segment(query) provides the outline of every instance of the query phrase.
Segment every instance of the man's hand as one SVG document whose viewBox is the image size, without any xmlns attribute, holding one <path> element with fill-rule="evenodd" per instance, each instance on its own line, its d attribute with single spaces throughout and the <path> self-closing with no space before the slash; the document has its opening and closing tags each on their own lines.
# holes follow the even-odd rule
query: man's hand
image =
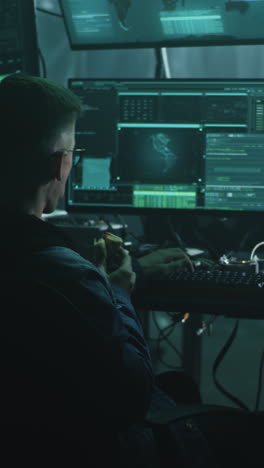
<svg viewBox="0 0 264 468">
<path fill-rule="evenodd" d="M 131 258 L 129 252 L 125 249 L 121 247 L 122 252 L 123 256 L 121 264 L 119 268 L 107 275 L 109 279 L 112 284 L 120 287 L 127 291 L 130 296 L 134 288 L 136 280 L 136 273 L 133 271 L 132 266 Z"/>
<path fill-rule="evenodd" d="M 94 246 L 95 248 L 95 262 L 97 266 L 101 271 L 109 280 L 112 284 L 120 287 L 127 291 L 128 294 L 131 294 L 134 288 L 136 280 L 136 275 L 132 268 L 131 258 L 129 252 L 120 245 L 117 250 L 113 255 L 113 259 L 109 258 L 109 249 L 107 253 L 105 242 L 102 238 L 100 241 L 95 242 Z M 118 262 L 118 266 L 113 270 L 109 270 L 108 264 L 110 265 Z"/>
<path fill-rule="evenodd" d="M 138 261 L 144 273 L 148 276 L 156 275 L 161 274 L 165 276 L 168 275 L 176 270 L 181 270 L 194 271 L 194 268 L 190 259 L 186 253 L 182 249 L 178 248 L 162 248 L 164 249 L 159 249 L 149 254 L 145 255 L 138 259 Z"/>
<path fill-rule="evenodd" d="M 96 266 L 100 269 L 102 273 L 107 274 L 107 252 L 105 242 L 105 240 L 101 238 L 97 241 L 98 240 L 94 240 L 94 252 L 95 262 Z"/>
</svg>

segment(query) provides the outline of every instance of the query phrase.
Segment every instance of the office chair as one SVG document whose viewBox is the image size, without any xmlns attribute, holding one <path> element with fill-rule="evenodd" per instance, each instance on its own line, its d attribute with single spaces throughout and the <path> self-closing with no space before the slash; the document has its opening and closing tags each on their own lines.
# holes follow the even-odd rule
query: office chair
<svg viewBox="0 0 264 468">
<path fill-rule="evenodd" d="M 93 467 L 101 467 L 106 458 L 110 464 L 111 457 L 115 461 L 117 450 L 117 435 L 111 427 L 111 421 L 101 419 L 100 415 L 96 418 L 85 409 L 83 390 L 76 388 L 77 383 L 74 377 L 75 367 L 78 374 L 78 364 L 72 361 L 73 350 L 79 347 L 80 354 L 83 354 L 82 346 L 84 341 L 78 334 L 79 310 L 64 294 L 57 289 L 43 282 L 10 278 L 1 281 L 0 288 L 1 311 L 0 320 L 0 451 L 5 468 L 17 464 L 25 463 L 30 467 L 71 465 L 75 467 L 89 466 L 93 459 Z M 87 375 L 82 377 L 86 381 L 84 387 L 89 386 L 89 370 L 86 365 Z M 78 406 L 77 401 L 79 393 L 83 403 Z"/>
</svg>

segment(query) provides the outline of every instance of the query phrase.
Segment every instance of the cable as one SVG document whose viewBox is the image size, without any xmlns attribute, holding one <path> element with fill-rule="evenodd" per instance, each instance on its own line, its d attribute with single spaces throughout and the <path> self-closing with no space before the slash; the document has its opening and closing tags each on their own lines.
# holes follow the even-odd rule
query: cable
<svg viewBox="0 0 264 468">
<path fill-rule="evenodd" d="M 216 377 L 216 373 L 219 366 L 225 355 L 229 349 L 233 342 L 236 336 L 239 324 L 239 320 L 236 320 L 235 326 L 231 334 L 226 343 L 216 358 L 214 363 L 213 366 L 213 376 L 214 382 L 217 388 L 228 398 L 232 401 L 238 406 L 243 409 L 249 411 L 249 408 L 240 400 L 229 392 L 225 390 L 223 386 L 217 381 Z"/>
<path fill-rule="evenodd" d="M 153 320 L 156 326 L 159 331 L 159 335 L 157 339 L 156 338 L 157 343 L 157 347 L 156 349 L 158 357 L 159 360 L 167 367 L 171 369 L 178 369 L 179 366 L 173 366 L 164 361 L 161 356 L 160 347 L 162 340 L 166 341 L 169 346 L 173 349 L 176 354 L 180 359 L 182 362 L 183 358 L 182 353 L 168 340 L 168 336 L 172 333 L 175 327 L 176 323 L 178 323 L 181 319 L 183 315 L 184 314 L 179 314 L 179 319 L 173 323 L 162 329 L 159 325 L 157 319 L 156 315 L 157 314 L 153 313 Z M 167 331 L 169 332 L 165 335 L 166 330 Z"/>
<path fill-rule="evenodd" d="M 157 48 L 155 48 L 156 65 L 155 74 L 155 78 L 159 79 L 166 78 L 164 79 L 169 79 L 171 78 L 171 74 L 168 57 L 167 50 L 167 48 L 163 47 L 159 48 L 158 46 Z"/>
<path fill-rule="evenodd" d="M 264 241 L 261 242 L 255 245 L 251 252 L 250 256 L 250 260 L 254 260 L 255 253 L 258 248 L 263 245 L 264 245 Z"/>
<path fill-rule="evenodd" d="M 211 320 L 207 322 L 208 321 L 202 321 L 201 326 L 196 332 L 197 336 L 201 336 L 206 330 L 209 337 L 212 333 L 212 328 L 213 324 L 219 316 L 217 315 L 215 315 Z"/>
<path fill-rule="evenodd" d="M 170 79 L 171 77 L 171 73 L 169 63 L 167 51 L 167 48 L 163 48 L 165 47 L 161 48 L 161 52 L 163 61 L 164 72 L 165 74 L 165 78 Z"/>
<path fill-rule="evenodd" d="M 176 240 L 178 244 L 182 251 L 184 257 L 189 265 L 192 272 L 195 270 L 192 262 L 186 250 L 186 247 L 179 234 L 174 230 L 170 216 L 168 216 L 167 220 L 169 229 L 174 240 Z"/>
<path fill-rule="evenodd" d="M 255 408 L 255 411 L 258 411 L 259 409 L 260 399 L 262 387 L 262 378 L 263 372 L 264 356 L 264 352 L 263 350 L 261 357 L 259 369 L 259 374 L 257 392 Z"/>
<path fill-rule="evenodd" d="M 168 216 L 167 219 L 168 226 L 171 234 L 174 240 L 176 240 L 176 241 L 181 249 L 184 251 L 186 251 L 186 246 L 184 242 L 180 236 L 175 230 L 172 223 L 171 216 Z"/>
<path fill-rule="evenodd" d="M 173 325 L 175 324 L 170 324 L 162 329 L 162 332 L 166 338 L 173 332 Z M 161 341 L 161 339 L 160 338 L 156 338 L 148 337 L 148 340 L 154 342 Z M 156 320 L 157 319 L 153 317 L 153 319 L 157 328 L 159 328 L 158 329 L 160 333 L 161 329 L 158 324 Z M 165 332 L 167 332 L 166 334 L 165 336 Z"/>
</svg>

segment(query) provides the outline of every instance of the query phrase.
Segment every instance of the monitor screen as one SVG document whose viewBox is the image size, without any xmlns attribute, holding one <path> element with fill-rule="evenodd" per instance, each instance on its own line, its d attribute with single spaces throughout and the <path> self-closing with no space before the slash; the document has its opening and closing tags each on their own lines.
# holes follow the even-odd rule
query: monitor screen
<svg viewBox="0 0 264 468">
<path fill-rule="evenodd" d="M 72 49 L 114 48 L 161 47 L 176 47 L 215 45 L 258 44 L 264 44 L 264 30 L 263 26 L 264 8 L 264 0 L 109 0 L 59 0 L 70 43 Z"/>
<path fill-rule="evenodd" d="M 68 183 L 66 201 L 68 211 L 83 211 L 140 213 L 161 210 L 190 210 L 206 212 L 264 211 L 264 80 L 204 80 L 164 79 L 160 80 L 90 79 L 69 79 L 69 88 L 81 98 L 83 111 L 76 124 L 76 147 L 87 149 L 85 155 L 71 173 Z"/>
</svg>

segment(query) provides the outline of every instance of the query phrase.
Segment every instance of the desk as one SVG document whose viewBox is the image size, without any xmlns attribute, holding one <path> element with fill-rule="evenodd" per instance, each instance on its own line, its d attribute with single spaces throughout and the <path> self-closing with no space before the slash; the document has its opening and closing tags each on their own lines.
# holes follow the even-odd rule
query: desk
<svg viewBox="0 0 264 468">
<path fill-rule="evenodd" d="M 190 313 L 199 314 L 222 315 L 229 317 L 257 319 L 264 319 L 264 288 L 252 286 L 243 288 L 230 286 L 212 286 L 208 287 L 205 285 L 197 286 L 190 283 L 183 284 L 180 282 L 161 281 L 153 279 L 154 280 L 147 280 L 137 287 L 133 295 L 133 302 L 136 308 L 140 308 L 156 310 L 170 311 L 170 312 L 183 310 Z"/>
<path fill-rule="evenodd" d="M 156 279 L 151 279 L 139 284 L 132 296 L 133 303 L 138 310 L 142 309 L 148 311 L 154 310 L 168 312 L 190 312 L 190 317 L 185 324 L 182 330 L 182 356 L 183 354 L 182 366 L 195 380 L 199 386 L 201 380 L 202 366 L 202 340 L 197 335 L 197 331 L 200 327 L 204 314 L 215 316 L 217 315 L 229 318 L 236 318 L 264 320 L 264 288 L 254 286 L 245 288 L 228 286 L 210 286 L 209 288 L 204 285 L 199 287 L 191 282 L 185 284 L 167 281 L 160 281 Z M 146 312 L 143 314 L 145 322 L 144 329 L 148 330 L 148 318 L 149 314 Z"/>
</svg>

